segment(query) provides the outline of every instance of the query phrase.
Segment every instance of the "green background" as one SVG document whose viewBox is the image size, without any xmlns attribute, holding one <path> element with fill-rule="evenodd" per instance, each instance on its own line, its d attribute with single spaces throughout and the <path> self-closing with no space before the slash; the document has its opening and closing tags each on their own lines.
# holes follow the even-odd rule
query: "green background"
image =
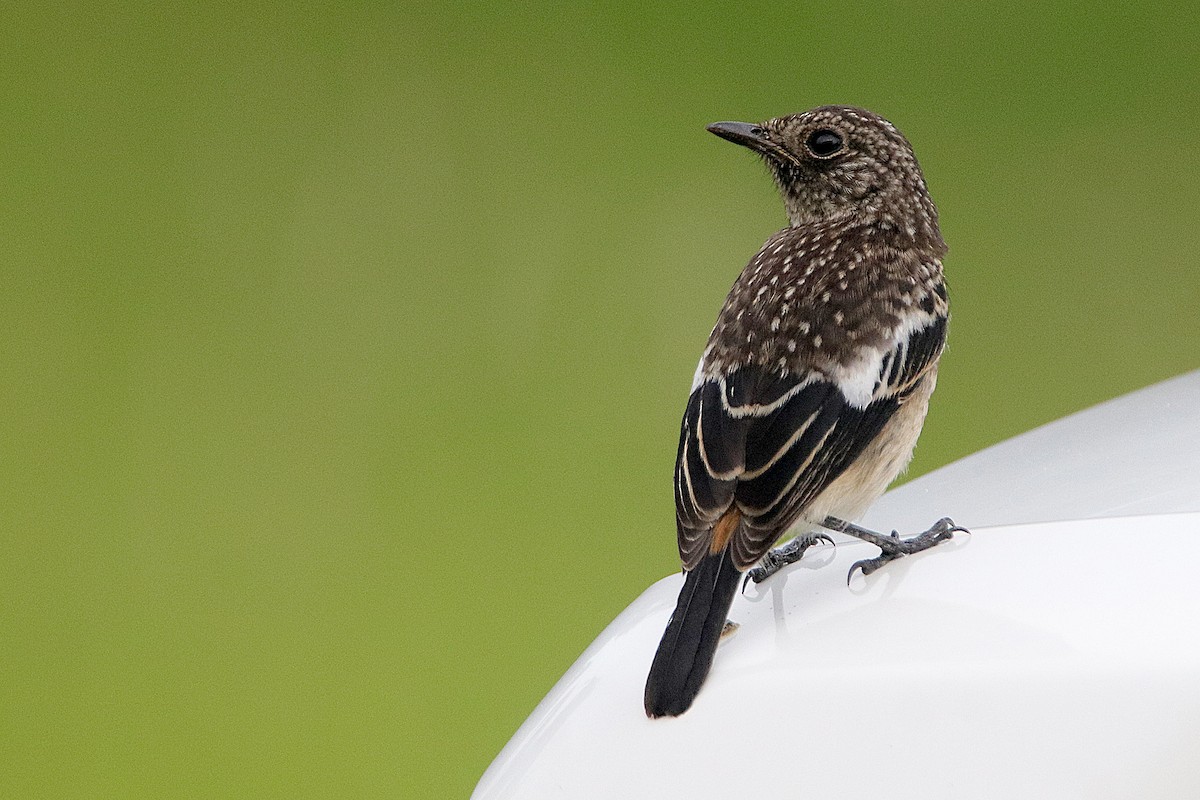
<svg viewBox="0 0 1200 800">
<path fill-rule="evenodd" d="M 1199 18 L 1195 2 L 1124 10 L 1039 2 L 1016 6 L 935 2 L 858 4 L 305 5 L 9 5 L 0 15 L 0 326 L 0 795 L 7 797 L 464 797 L 518 725 L 593 637 L 648 584 L 676 569 L 670 477 L 685 394 L 703 342 L 733 277 L 784 217 L 765 172 L 751 155 L 703 132 L 714 119 L 757 120 L 834 101 L 863 105 L 890 117 L 912 140 L 942 214 L 955 319 L 937 396 L 910 476 L 1087 405 L 1199 366 Z"/>
</svg>

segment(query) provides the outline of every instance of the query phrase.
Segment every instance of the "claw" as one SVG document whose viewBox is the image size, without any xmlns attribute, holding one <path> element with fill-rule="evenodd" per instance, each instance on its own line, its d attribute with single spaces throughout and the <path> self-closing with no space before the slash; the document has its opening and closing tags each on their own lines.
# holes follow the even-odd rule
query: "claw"
<svg viewBox="0 0 1200 800">
<path fill-rule="evenodd" d="M 762 559 L 758 565 L 747 571 L 742 587 L 743 592 L 751 580 L 757 584 L 766 580 L 784 567 L 797 562 L 814 544 L 823 543 L 835 546 L 835 541 L 825 533 L 812 534 L 808 539 L 794 539 L 781 547 L 770 550 Z"/>
<path fill-rule="evenodd" d="M 752 568 L 747 571 L 743 580 L 741 591 L 744 593 L 751 580 L 756 584 L 760 583 L 773 574 L 779 569 L 771 560 L 771 556 L 769 552 L 760 565 Z M 767 565 L 765 568 L 763 564 Z"/>
<path fill-rule="evenodd" d="M 860 572 L 865 577 L 896 559 L 928 549 L 952 538 L 956 532 L 970 532 L 956 524 L 948 517 L 940 519 L 926 531 L 908 539 L 902 539 L 897 531 L 893 530 L 889 535 L 881 535 L 831 517 L 826 519 L 825 526 L 850 535 L 877 546 L 881 551 L 880 555 L 872 559 L 866 559 L 853 563 L 847 575 L 847 586 L 851 582 L 856 572 Z"/>
<path fill-rule="evenodd" d="M 847 586 L 849 586 L 856 570 L 860 571 L 864 578 L 876 571 L 886 563 L 894 559 L 881 556 L 871 559 L 866 559 L 855 562 L 851 567 L 847 575 Z"/>
<path fill-rule="evenodd" d="M 968 529 L 958 525 L 950 518 L 946 517 L 939 520 L 930 530 L 937 531 L 938 535 L 950 536 L 957 532 L 970 533 Z"/>
</svg>

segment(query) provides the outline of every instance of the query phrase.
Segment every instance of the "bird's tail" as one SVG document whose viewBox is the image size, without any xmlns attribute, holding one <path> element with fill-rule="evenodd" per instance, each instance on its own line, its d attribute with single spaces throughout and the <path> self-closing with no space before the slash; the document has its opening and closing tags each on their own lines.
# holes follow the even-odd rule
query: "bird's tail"
<svg viewBox="0 0 1200 800">
<path fill-rule="evenodd" d="M 644 702 L 646 713 L 650 718 L 681 715 L 690 707 L 710 669 L 717 646 L 742 574 L 734 565 L 728 548 L 719 553 L 706 556 L 695 568 L 688 572 L 674 612 L 667 626 L 651 666 L 645 689 Z"/>
</svg>

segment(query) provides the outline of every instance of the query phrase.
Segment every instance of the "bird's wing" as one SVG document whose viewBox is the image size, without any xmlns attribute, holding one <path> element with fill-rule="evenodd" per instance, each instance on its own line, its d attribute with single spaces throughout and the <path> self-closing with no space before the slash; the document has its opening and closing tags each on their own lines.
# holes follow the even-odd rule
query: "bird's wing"
<svg viewBox="0 0 1200 800">
<path fill-rule="evenodd" d="M 853 404 L 836 379 L 816 371 L 782 375 L 752 364 L 700 382 L 692 392 L 683 419 L 675 473 L 675 487 L 679 551 L 685 567 L 691 570 L 714 544 L 713 531 L 719 520 L 735 507 L 742 521 L 730 542 L 736 566 L 743 570 L 754 564 L 795 521 L 807 505 L 848 468 L 874 438 L 936 361 L 945 343 L 946 317 L 935 316 L 900 338 L 879 364 L 874 390 L 865 405 Z"/>
</svg>

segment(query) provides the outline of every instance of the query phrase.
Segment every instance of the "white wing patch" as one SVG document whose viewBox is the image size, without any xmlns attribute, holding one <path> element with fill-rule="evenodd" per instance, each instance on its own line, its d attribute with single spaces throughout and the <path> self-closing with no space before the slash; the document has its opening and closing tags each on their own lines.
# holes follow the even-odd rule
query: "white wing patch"
<svg viewBox="0 0 1200 800">
<path fill-rule="evenodd" d="M 851 406 L 860 410 L 865 408 L 873 401 L 896 392 L 900 387 L 889 382 L 886 373 L 899 372 L 892 367 L 907 363 L 909 345 L 914 334 L 927 328 L 943 318 L 928 314 L 913 313 L 906 316 L 896 331 L 890 348 L 886 350 L 871 348 L 860 351 L 859 358 L 849 364 L 839 366 L 832 371 L 830 377 Z"/>
<path fill-rule="evenodd" d="M 879 379 L 886 352 L 873 348 L 862 350 L 859 359 L 847 365 L 840 365 L 833 370 L 831 375 L 832 381 L 846 399 L 849 405 L 860 410 L 864 409 L 872 402 Z"/>
<path fill-rule="evenodd" d="M 694 392 L 705 380 L 705 363 L 711 349 L 706 347 L 697 365 L 689 392 L 689 395 Z"/>
</svg>

